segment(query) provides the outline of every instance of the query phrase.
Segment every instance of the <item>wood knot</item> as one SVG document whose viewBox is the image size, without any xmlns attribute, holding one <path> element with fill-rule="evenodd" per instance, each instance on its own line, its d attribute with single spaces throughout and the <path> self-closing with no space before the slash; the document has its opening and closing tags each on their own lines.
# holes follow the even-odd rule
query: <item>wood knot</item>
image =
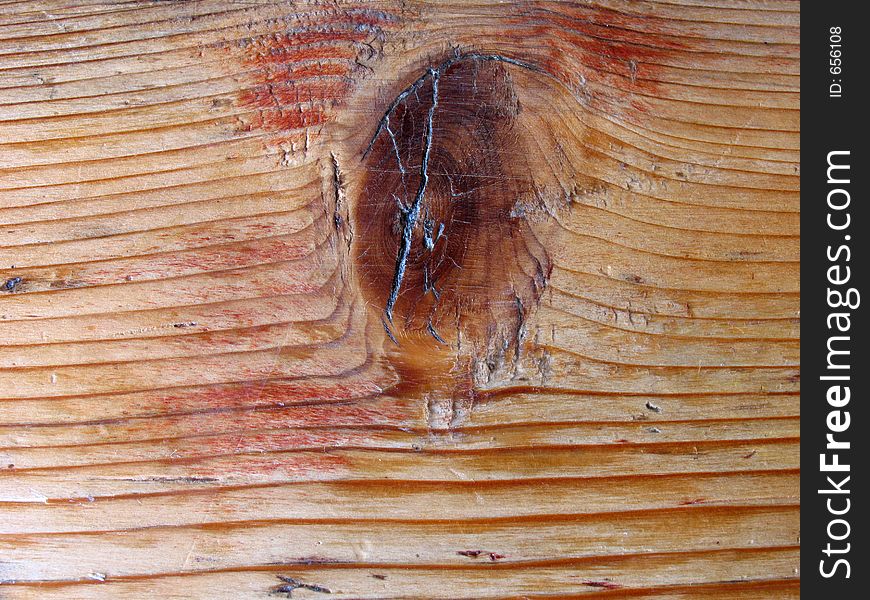
<svg viewBox="0 0 870 600">
<path fill-rule="evenodd" d="M 535 132 L 522 121 L 523 108 L 511 71 L 535 68 L 505 57 L 488 55 L 459 55 L 426 72 L 397 96 L 382 118 L 365 155 L 361 191 L 355 213 L 356 226 L 355 261 L 366 300 L 379 311 L 388 335 L 399 344 L 409 340 L 474 352 L 520 344 L 525 321 L 538 304 L 551 272 L 551 262 L 542 235 L 547 231 L 540 214 L 542 191 L 534 176 L 541 163 L 536 155 Z"/>
</svg>

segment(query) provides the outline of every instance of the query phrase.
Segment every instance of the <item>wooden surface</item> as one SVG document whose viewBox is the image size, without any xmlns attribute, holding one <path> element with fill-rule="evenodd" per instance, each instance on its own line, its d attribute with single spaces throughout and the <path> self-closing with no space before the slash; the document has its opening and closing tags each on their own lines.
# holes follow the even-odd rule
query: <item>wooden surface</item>
<svg viewBox="0 0 870 600">
<path fill-rule="evenodd" d="M 0 598 L 510 598 L 565 597 L 774 599 L 799 597 L 799 3 L 775 0 L 542 2 L 150 1 L 42 0 L 0 3 L 0 588 Z"/>
</svg>

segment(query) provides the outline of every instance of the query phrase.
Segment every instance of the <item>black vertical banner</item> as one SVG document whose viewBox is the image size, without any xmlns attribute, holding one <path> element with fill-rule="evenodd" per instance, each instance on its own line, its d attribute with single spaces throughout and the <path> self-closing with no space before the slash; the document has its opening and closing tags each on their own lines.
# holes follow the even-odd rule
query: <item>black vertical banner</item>
<svg viewBox="0 0 870 600">
<path fill-rule="evenodd" d="M 865 82 L 867 77 L 868 41 L 864 2 L 802 2 L 801 29 L 801 294 L 802 301 L 801 500 L 801 589 L 806 598 L 858 599 L 867 597 L 870 574 L 867 549 L 870 538 L 865 526 L 867 501 L 870 424 L 867 408 L 870 368 L 864 346 L 870 342 L 866 315 L 870 298 L 866 284 L 869 256 L 867 249 L 870 232 L 870 215 L 866 207 L 870 168 L 865 124 L 870 101 Z"/>
</svg>

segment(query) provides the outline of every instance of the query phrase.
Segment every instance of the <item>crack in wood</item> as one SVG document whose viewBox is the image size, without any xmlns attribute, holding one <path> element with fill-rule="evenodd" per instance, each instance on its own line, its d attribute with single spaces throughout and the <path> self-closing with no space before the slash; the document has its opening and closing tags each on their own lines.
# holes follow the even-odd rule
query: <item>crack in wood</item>
<svg viewBox="0 0 870 600">
<path fill-rule="evenodd" d="M 280 575 L 276 575 L 284 584 L 273 589 L 270 594 L 286 594 L 286 598 L 292 598 L 293 591 L 298 590 L 306 590 L 319 593 L 328 594 L 333 594 L 330 589 L 320 585 L 307 583 L 291 577 Z"/>
</svg>

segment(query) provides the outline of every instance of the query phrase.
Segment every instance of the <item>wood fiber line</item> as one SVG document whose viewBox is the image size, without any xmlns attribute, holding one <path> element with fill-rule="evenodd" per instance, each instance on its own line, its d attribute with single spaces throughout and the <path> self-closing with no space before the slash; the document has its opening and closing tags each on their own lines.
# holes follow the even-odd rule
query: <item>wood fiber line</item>
<svg viewBox="0 0 870 600">
<path fill-rule="evenodd" d="M 799 5 L 790 1 L 498 2 L 487 0 L 250 1 L 0 1 L 0 366 L 0 598 L 591 598 L 785 600 L 799 597 L 800 288 L 799 283 Z"/>
<path fill-rule="evenodd" d="M 218 597 L 232 598 L 239 590 L 254 596 L 279 587 L 287 573 L 292 573 L 297 581 L 310 582 L 333 581 L 331 593 L 351 598 L 383 597 L 393 587 L 393 597 L 416 595 L 420 586 L 426 585 L 426 598 L 468 598 L 469 590 L 475 590 L 476 597 L 491 598 L 636 598 L 665 598 L 672 600 L 692 598 L 726 597 L 738 600 L 768 598 L 799 598 L 798 581 L 788 570 L 788 561 L 796 556 L 796 549 L 717 553 L 706 559 L 702 554 L 643 557 L 604 561 L 597 559 L 598 567 L 588 565 L 588 561 L 560 561 L 522 566 L 489 564 L 452 568 L 402 568 L 373 564 L 343 567 L 324 565 L 289 565 L 189 574 L 167 574 L 151 578 L 133 577 L 101 580 L 100 576 L 84 582 L 41 583 L 10 588 L 15 597 L 29 597 L 29 591 L 55 597 L 66 597 L 72 592 L 87 598 L 98 598 L 106 592 L 98 584 L 107 585 L 111 593 L 134 595 L 147 590 L 171 595 L 185 589 L 205 587 Z M 753 574 L 759 572 L 754 566 L 759 560 L 771 566 L 771 575 L 781 575 L 781 580 L 771 577 L 723 583 L 691 582 L 679 576 L 671 583 L 662 584 L 661 572 L 686 567 L 702 570 L 715 564 L 716 576 L 724 578 L 749 569 Z M 613 583 L 628 573 L 634 573 L 631 587 Z M 517 590 L 519 595 L 505 596 L 504 587 Z M 552 590 L 572 590 L 559 593 Z"/>
</svg>

